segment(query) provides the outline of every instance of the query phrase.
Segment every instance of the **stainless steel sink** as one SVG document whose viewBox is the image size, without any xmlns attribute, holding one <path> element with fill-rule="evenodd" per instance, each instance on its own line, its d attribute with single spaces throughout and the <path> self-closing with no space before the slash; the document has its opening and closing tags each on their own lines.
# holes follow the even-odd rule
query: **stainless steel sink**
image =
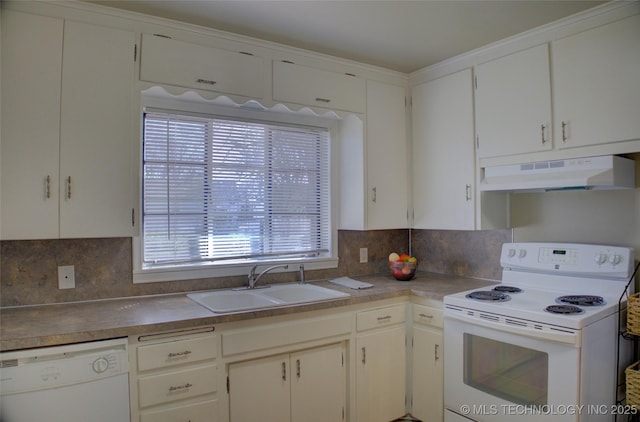
<svg viewBox="0 0 640 422">
<path fill-rule="evenodd" d="M 186 294 L 189 298 L 214 312 L 219 313 L 259 309 L 296 304 L 310 303 L 347 297 L 351 294 L 310 284 L 288 283 L 286 284 L 277 284 L 258 289 L 236 290 L 221 290 Z"/>
</svg>

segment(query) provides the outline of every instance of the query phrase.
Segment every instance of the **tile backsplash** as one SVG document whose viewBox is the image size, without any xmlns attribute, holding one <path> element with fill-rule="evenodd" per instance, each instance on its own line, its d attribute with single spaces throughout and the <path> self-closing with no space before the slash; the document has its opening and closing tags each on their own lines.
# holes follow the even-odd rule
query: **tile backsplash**
<svg viewBox="0 0 640 422">
<path fill-rule="evenodd" d="M 17 306 L 93 300 L 132 296 L 159 294 L 241 286 L 246 283 L 246 276 L 224 277 L 169 282 L 132 284 L 132 238 L 101 238 L 97 239 L 79 239 L 4 241 L 0 242 L 0 306 Z M 434 272 L 499 280 L 499 246 L 502 242 L 511 240 L 511 230 L 476 231 L 472 232 L 452 231 L 402 230 L 339 231 L 338 240 L 339 265 L 336 269 L 308 271 L 306 275 L 307 280 L 325 279 L 348 275 L 355 276 L 387 271 L 387 257 L 390 252 L 409 252 L 409 236 L 412 236 L 412 252 L 419 260 L 419 269 Z M 58 289 L 57 266 L 74 265 L 76 285 L 75 289 Z M 297 271 L 264 276 L 266 282 L 291 282 L 297 280 Z M 361 265 L 359 250 L 364 247 L 368 248 L 368 262 Z"/>
</svg>

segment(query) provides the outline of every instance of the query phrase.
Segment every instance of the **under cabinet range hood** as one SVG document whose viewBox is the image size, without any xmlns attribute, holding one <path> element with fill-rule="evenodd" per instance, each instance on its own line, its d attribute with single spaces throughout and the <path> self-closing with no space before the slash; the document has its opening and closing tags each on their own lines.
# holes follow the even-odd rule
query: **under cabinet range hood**
<svg viewBox="0 0 640 422">
<path fill-rule="evenodd" d="M 566 190 L 629 189 L 635 188 L 635 164 L 633 160 L 617 156 L 600 156 L 524 163 L 520 164 L 493 166 L 482 168 L 480 191 L 535 192 Z"/>
</svg>

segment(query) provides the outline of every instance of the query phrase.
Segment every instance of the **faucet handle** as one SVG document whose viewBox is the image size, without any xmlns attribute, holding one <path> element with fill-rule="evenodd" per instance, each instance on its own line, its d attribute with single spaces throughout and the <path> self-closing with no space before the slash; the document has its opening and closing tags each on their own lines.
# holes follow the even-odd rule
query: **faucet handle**
<svg viewBox="0 0 640 422">
<path fill-rule="evenodd" d="M 300 274 L 300 278 L 299 282 L 300 284 L 304 284 L 305 280 L 304 265 L 305 264 L 300 264 L 299 268 Z"/>
</svg>

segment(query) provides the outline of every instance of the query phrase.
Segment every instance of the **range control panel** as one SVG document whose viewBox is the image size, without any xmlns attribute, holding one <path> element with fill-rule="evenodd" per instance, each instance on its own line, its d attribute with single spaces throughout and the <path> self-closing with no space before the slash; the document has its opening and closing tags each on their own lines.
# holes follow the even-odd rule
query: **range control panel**
<svg viewBox="0 0 640 422">
<path fill-rule="evenodd" d="M 501 255 L 501 264 L 503 268 L 536 272 L 537 271 L 566 274 L 573 274 L 589 276 L 600 276 L 606 278 L 627 278 L 632 274 L 634 254 L 632 248 L 602 245 L 559 243 L 521 242 L 523 243 L 507 243 L 503 244 Z"/>
</svg>

